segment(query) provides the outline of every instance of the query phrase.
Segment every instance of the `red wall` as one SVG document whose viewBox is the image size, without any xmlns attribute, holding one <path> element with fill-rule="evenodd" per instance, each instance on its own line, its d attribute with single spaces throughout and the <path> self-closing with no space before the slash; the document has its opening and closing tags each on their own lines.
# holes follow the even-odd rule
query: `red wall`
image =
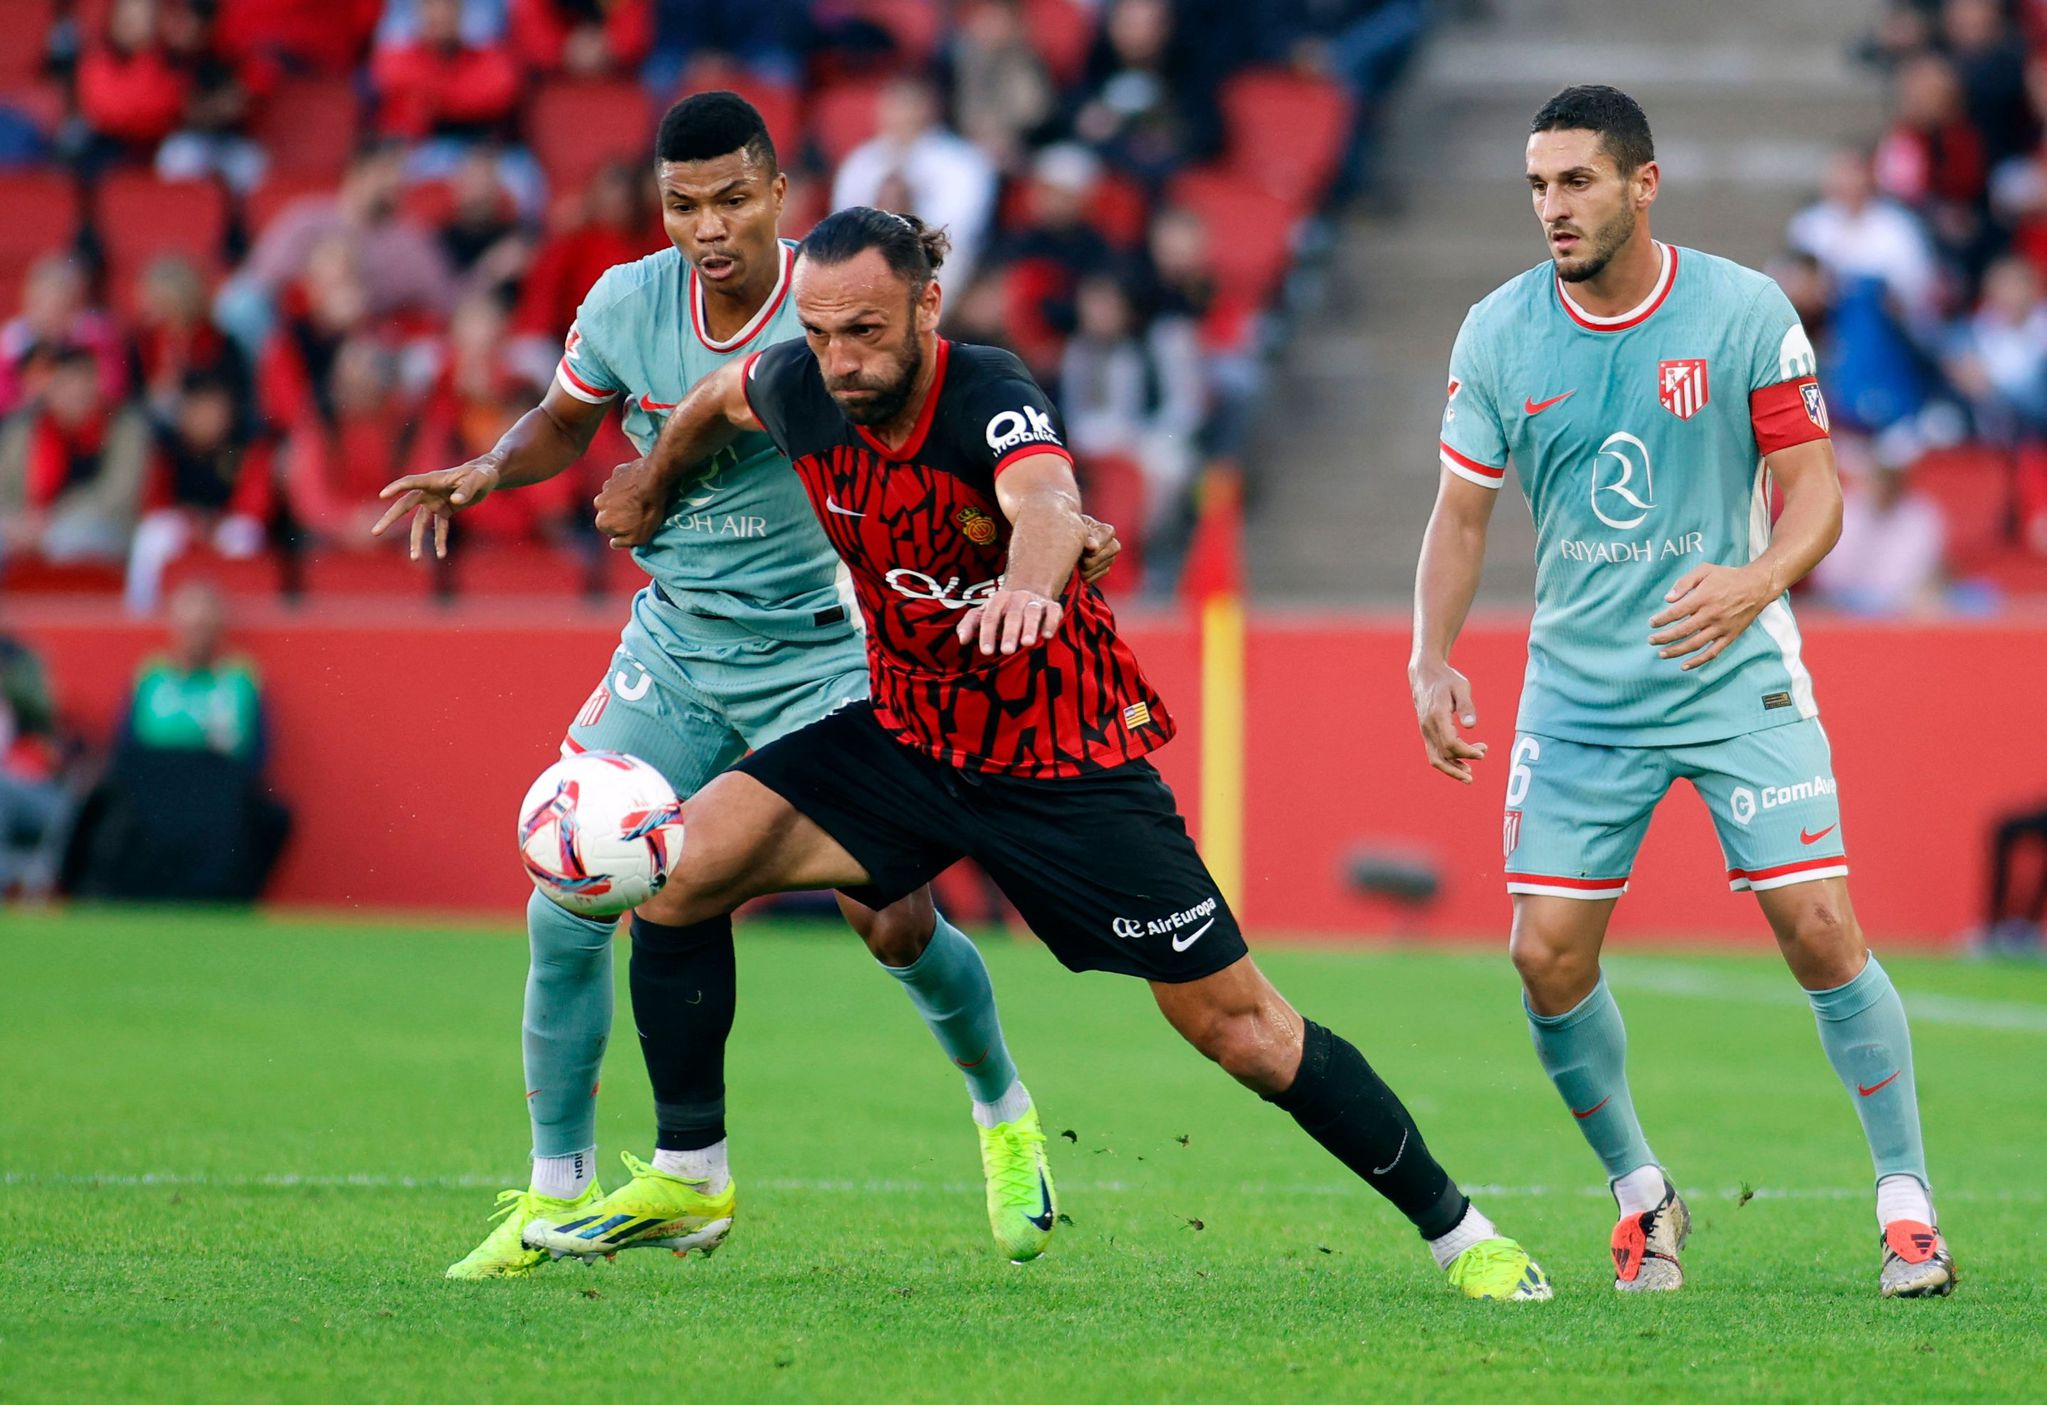
<svg viewBox="0 0 2047 1405">
<path fill-rule="evenodd" d="M 277 786 L 297 808 L 298 830 L 274 889 L 278 900 L 324 907 L 433 908 L 509 915 L 527 887 L 512 855 L 512 812 L 607 662 L 623 612 L 493 604 L 447 612 L 399 603 L 344 614 L 251 607 L 238 626 L 238 643 L 262 668 L 272 709 Z M 1254 615 L 1248 655 L 1245 918 L 1263 932 L 1494 934 L 1505 930 L 1498 831 L 1526 621 L 1513 617 L 1475 619 L 1456 659 L 1474 681 L 1481 735 L 1494 749 L 1475 786 L 1461 787 L 1425 767 L 1406 694 L 1404 619 L 1358 615 Z M 1834 747 L 1858 909 L 1870 930 L 1895 938 L 1942 938 L 1977 920 L 1985 827 L 2001 809 L 2047 800 L 2047 619 L 2025 622 L 1895 626 L 1808 620 L 1808 656 Z M 1681 784 L 1654 821 L 1617 932 L 1763 936 L 1751 899 L 1726 893 L 1717 844 L 1699 801 Z M 158 643 L 159 631 L 91 613 L 27 604 L 11 607 L 7 625 L 45 650 L 65 711 L 97 732 L 112 725 L 138 660 Z M 1126 631 L 1183 727 L 1159 762 L 1198 824 L 1198 639 L 1180 617 L 1129 617 Z M 1422 914 L 1405 914 L 1347 892 L 1342 873 L 1351 853 L 1370 844 L 1433 861 L 1445 880 L 1441 899 Z"/>
</svg>

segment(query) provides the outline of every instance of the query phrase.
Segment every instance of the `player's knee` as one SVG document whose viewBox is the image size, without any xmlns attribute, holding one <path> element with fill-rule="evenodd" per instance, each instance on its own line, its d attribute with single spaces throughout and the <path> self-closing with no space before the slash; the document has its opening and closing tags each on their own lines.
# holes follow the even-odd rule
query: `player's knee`
<svg viewBox="0 0 2047 1405">
<path fill-rule="evenodd" d="M 1801 980 L 1809 988 L 1830 988 L 1850 981 L 1862 970 L 1866 949 L 1863 935 L 1853 913 L 1826 895 L 1816 895 L 1813 901 L 1801 907 L 1778 936 Z"/>
<path fill-rule="evenodd" d="M 528 910 L 529 949 L 533 965 L 554 968 L 581 968 L 601 960 L 608 953 L 616 928 L 616 919 L 586 917 L 569 912 L 536 891 L 529 899 Z"/>
<path fill-rule="evenodd" d="M 1257 1089 L 1277 1091 L 1287 1086 L 1298 1063 L 1298 1055 L 1281 1036 L 1283 1024 L 1260 1017 L 1257 1011 L 1214 1010 L 1179 1025 L 1181 1034 L 1200 1052 L 1240 1082 Z"/>
<path fill-rule="evenodd" d="M 1542 1007 L 1564 1002 L 1564 1009 L 1577 1002 L 1598 983 L 1597 951 L 1586 951 L 1541 929 L 1517 925 L 1510 939 L 1510 956 L 1526 988 Z"/>
</svg>

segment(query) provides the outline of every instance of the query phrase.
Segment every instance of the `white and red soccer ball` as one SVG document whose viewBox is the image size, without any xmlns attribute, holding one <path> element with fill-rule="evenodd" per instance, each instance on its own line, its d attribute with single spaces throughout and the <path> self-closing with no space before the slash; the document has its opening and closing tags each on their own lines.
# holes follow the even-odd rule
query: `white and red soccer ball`
<svg viewBox="0 0 2047 1405">
<path fill-rule="evenodd" d="M 567 911 L 590 917 L 614 916 L 641 904 L 660 890 L 682 850 L 681 802 L 663 776 L 644 761 L 620 752 L 588 751 L 568 756 L 541 773 L 520 806 L 518 835 L 521 858 L 535 888 Z"/>
</svg>

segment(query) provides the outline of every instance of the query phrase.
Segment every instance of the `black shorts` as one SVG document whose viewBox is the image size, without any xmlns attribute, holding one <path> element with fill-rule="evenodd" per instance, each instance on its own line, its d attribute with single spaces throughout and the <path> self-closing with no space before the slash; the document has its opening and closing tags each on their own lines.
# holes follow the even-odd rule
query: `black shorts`
<svg viewBox="0 0 2047 1405">
<path fill-rule="evenodd" d="M 1139 760 L 1074 778 L 1045 780 L 967 771 L 941 763 L 896 740 L 879 723 L 870 704 L 861 701 L 774 741 L 737 764 L 834 837 L 868 873 L 871 885 L 846 894 L 873 907 L 885 906 L 917 890 L 964 856 L 976 860 L 1063 965 L 1074 970 L 1105 970 L 1171 984 L 1215 974 L 1247 953 L 1237 922 L 1189 836 L 1171 791 L 1148 761 Z"/>
</svg>

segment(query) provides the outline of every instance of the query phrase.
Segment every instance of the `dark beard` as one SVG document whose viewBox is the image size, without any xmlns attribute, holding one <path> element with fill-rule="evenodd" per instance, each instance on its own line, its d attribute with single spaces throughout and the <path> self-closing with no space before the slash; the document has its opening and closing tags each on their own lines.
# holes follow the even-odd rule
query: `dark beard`
<svg viewBox="0 0 2047 1405">
<path fill-rule="evenodd" d="M 895 419 L 906 409 L 921 373 L 922 363 L 921 347 L 913 338 L 908 358 L 895 382 L 882 384 L 863 380 L 849 381 L 838 385 L 826 384 L 847 420 L 857 425 L 870 426 L 883 425 Z M 840 398 L 841 392 L 853 390 L 874 392 L 870 397 L 856 403 L 849 403 Z"/>
<path fill-rule="evenodd" d="M 1576 284 L 1595 278 L 1604 271 L 1619 248 L 1631 238 L 1635 228 L 1635 217 L 1632 208 L 1624 207 L 1620 216 L 1604 230 L 1603 236 L 1591 253 L 1581 256 L 1568 266 L 1561 262 L 1557 262 L 1557 275 L 1563 282 Z"/>
</svg>

